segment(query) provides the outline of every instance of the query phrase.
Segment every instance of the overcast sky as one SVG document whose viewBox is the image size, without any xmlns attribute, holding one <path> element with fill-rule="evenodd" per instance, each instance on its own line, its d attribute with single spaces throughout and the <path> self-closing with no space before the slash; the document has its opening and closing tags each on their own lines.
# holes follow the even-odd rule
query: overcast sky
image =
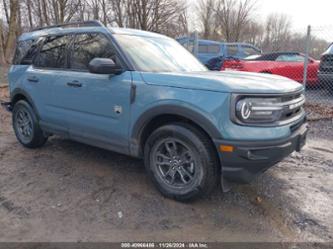
<svg viewBox="0 0 333 249">
<path fill-rule="evenodd" d="M 326 28 L 325 32 L 329 32 L 333 35 L 333 0 L 257 0 L 256 10 L 255 17 L 260 20 L 264 21 L 265 17 L 269 14 L 274 12 L 287 14 L 291 19 L 293 26 L 295 30 L 301 32 L 302 30 L 306 30 L 307 25 L 311 25 L 315 27 L 322 27 Z M 197 0 L 188 0 L 190 5 L 193 6 L 196 4 Z"/>
<path fill-rule="evenodd" d="M 275 12 L 284 13 L 290 16 L 295 29 L 306 29 L 307 25 L 317 26 L 331 26 L 330 32 L 333 33 L 333 0 L 258 0 L 258 4 L 257 11 L 262 15 L 267 15 L 268 13 Z"/>
</svg>

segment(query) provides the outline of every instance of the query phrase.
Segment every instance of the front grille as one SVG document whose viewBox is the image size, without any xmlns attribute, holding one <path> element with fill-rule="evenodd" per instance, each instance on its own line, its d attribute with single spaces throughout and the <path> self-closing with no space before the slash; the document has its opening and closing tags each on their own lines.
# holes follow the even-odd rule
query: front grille
<svg viewBox="0 0 333 249">
<path fill-rule="evenodd" d="M 297 93 L 281 97 L 281 102 L 277 104 L 282 107 L 281 111 L 280 122 L 283 123 L 288 123 L 298 119 L 299 118 L 304 115 L 304 108 L 303 108 L 305 101 L 305 97 L 303 93 Z"/>
<path fill-rule="evenodd" d="M 321 60 L 319 69 L 320 71 L 321 72 L 325 73 L 325 72 L 329 73 L 333 73 L 333 54 L 326 54 L 328 55 L 324 55 Z"/>
</svg>

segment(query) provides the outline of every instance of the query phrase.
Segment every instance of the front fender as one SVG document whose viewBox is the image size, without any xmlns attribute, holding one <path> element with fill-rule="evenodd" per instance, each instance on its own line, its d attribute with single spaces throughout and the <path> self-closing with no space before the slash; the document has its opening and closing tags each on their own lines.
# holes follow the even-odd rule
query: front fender
<svg viewBox="0 0 333 249">
<path fill-rule="evenodd" d="M 141 135 L 147 125 L 156 117 L 163 115 L 175 115 L 187 119 L 191 121 L 203 129 L 212 138 L 222 138 L 221 132 L 217 126 L 218 122 L 213 116 L 209 115 L 209 113 L 205 113 L 194 106 L 190 105 L 190 104 L 179 101 L 162 101 L 146 109 L 133 124 L 130 139 L 130 150 L 132 155 L 137 156 L 140 154 Z"/>
</svg>

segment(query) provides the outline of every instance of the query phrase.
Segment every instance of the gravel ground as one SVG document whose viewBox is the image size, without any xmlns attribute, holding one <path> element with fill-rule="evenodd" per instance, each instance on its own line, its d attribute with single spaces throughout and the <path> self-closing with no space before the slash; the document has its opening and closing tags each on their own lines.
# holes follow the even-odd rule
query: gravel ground
<svg viewBox="0 0 333 249">
<path fill-rule="evenodd" d="M 282 241 L 333 242 L 333 120 L 310 122 L 311 129 L 308 143 L 301 154 L 294 154 L 268 171 L 251 185 L 234 185 L 232 191 L 223 194 L 218 189 L 209 197 L 185 204 L 166 199 L 159 194 L 146 176 L 142 161 L 111 152 L 55 137 L 51 138 L 43 148 L 35 150 L 26 149 L 19 145 L 14 136 L 11 126 L 10 115 L 1 109 L 0 118 L 0 242 L 9 241 L 119 241 L 164 241 L 168 240 L 185 241 Z"/>
</svg>

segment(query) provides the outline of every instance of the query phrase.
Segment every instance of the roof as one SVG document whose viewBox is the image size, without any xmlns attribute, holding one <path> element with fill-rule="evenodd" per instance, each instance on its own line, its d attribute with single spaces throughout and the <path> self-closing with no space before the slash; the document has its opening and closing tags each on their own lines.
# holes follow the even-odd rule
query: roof
<svg viewBox="0 0 333 249">
<path fill-rule="evenodd" d="M 136 29 L 124 28 L 110 28 L 111 33 L 115 34 L 128 35 L 143 36 L 148 37 L 163 38 L 167 38 L 167 36 L 157 33 L 153 32 L 140 30 Z"/>
<path fill-rule="evenodd" d="M 198 42 L 201 44 L 206 45 L 221 45 L 224 43 L 220 42 L 211 40 L 199 39 L 198 38 Z M 179 37 L 181 38 L 177 38 L 176 40 L 181 43 L 181 42 L 185 42 L 190 40 L 194 40 L 194 38 L 192 37 Z"/>
<path fill-rule="evenodd" d="M 39 37 L 50 35 L 59 35 L 73 33 L 97 32 L 106 33 L 141 36 L 150 37 L 168 38 L 165 36 L 157 33 L 139 30 L 135 29 L 119 28 L 108 28 L 98 21 L 88 21 L 84 22 L 78 22 L 70 23 L 59 25 L 48 26 L 36 29 L 29 32 L 23 33 L 19 38 L 19 40 L 24 40 L 35 39 Z"/>
</svg>

